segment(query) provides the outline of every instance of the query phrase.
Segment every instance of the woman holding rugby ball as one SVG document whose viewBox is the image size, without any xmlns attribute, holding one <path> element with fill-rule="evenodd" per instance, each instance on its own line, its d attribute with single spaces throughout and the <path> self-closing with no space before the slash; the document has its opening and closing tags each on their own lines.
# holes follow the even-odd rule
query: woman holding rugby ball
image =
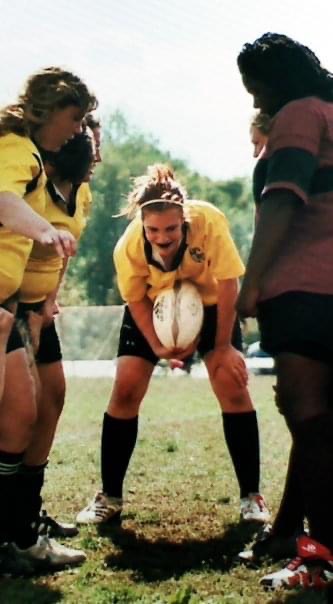
<svg viewBox="0 0 333 604">
<path fill-rule="evenodd" d="M 238 278 L 243 274 L 244 268 L 229 231 L 226 219 L 221 211 L 207 202 L 189 200 L 170 168 L 164 165 L 149 166 L 146 174 L 135 179 L 133 188 L 128 197 L 128 205 L 124 212 L 132 221 L 117 244 L 114 255 L 120 291 L 126 305 L 120 333 L 117 371 L 111 398 L 103 421 L 101 462 L 102 489 L 77 516 L 77 523 L 104 523 L 122 511 L 123 481 L 137 440 L 139 407 L 147 390 L 154 367 L 159 359 L 186 358 L 197 349 L 206 364 L 211 385 L 221 407 L 225 437 L 240 486 L 241 516 L 244 520 L 267 521 L 269 514 L 259 490 L 259 444 L 257 418 L 247 388 L 247 373 L 241 350 L 242 346 L 240 327 L 236 319 L 235 306 L 238 290 Z M 155 298 L 163 289 L 172 288 L 175 283 L 187 279 L 196 285 L 204 303 L 204 321 L 198 340 L 185 350 L 171 350 L 164 347 L 156 336 L 152 320 L 152 309 Z"/>
</svg>

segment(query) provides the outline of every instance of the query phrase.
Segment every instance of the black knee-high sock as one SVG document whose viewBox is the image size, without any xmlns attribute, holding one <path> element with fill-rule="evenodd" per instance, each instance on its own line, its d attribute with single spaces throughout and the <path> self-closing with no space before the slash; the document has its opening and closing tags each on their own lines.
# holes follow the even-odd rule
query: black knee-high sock
<svg viewBox="0 0 333 604">
<path fill-rule="evenodd" d="M 309 523 L 310 535 L 333 551 L 333 524 L 332 507 L 333 485 L 333 413 L 329 412 L 294 424 L 293 430 L 295 453 L 298 475 L 298 481 L 303 494 L 305 510 Z"/>
<path fill-rule="evenodd" d="M 22 463 L 17 477 L 20 484 L 21 491 L 25 501 L 26 516 L 33 522 L 39 519 L 42 503 L 41 491 L 44 484 L 45 470 L 47 463 L 36 466 L 32 466 Z"/>
<path fill-rule="evenodd" d="M 136 442 L 138 430 L 138 417 L 127 419 L 121 419 L 115 418 L 105 413 L 103 423 L 101 449 L 101 467 L 103 492 L 110 496 L 120 498 L 122 497 L 123 483 L 130 459 L 134 449 Z"/>
<path fill-rule="evenodd" d="M 298 474 L 295 456 L 294 446 L 292 446 L 290 453 L 287 473 L 284 490 L 279 508 L 273 524 L 273 533 L 279 536 L 285 537 L 289 537 L 293 535 L 302 533 L 304 530 L 304 520 L 305 512 L 301 489 L 298 480 Z"/>
<path fill-rule="evenodd" d="M 13 533 L 13 541 L 21 548 L 25 548 L 29 547 L 35 543 L 37 539 L 41 506 L 42 502 L 41 491 L 44 481 L 44 475 L 46 464 L 38 466 L 28 466 L 22 464 L 16 476 L 16 491 L 17 503 L 21 503 L 17 511 L 17 516 Z"/>
<path fill-rule="evenodd" d="M 240 498 L 246 497 L 250 493 L 256 493 L 259 491 L 260 471 L 260 460 L 259 437 L 257 418 L 255 410 L 243 413 L 222 413 L 224 432 L 225 438 L 234 467 L 240 489 Z"/>
<path fill-rule="evenodd" d="M 9 453 L 4 451 L 0 451 L 0 543 L 13 540 L 13 532 L 16 521 L 16 516 L 15 512 L 16 506 L 16 479 L 19 468 L 23 458 L 23 453 Z"/>
</svg>

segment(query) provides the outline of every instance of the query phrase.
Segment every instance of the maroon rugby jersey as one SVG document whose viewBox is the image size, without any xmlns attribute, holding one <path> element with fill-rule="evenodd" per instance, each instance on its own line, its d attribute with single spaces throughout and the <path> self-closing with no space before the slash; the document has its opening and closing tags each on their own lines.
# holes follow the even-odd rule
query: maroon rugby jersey
<svg viewBox="0 0 333 604">
<path fill-rule="evenodd" d="M 290 102 L 282 108 L 274 118 L 268 144 L 263 158 L 258 162 L 254 177 L 254 191 L 257 204 L 265 203 L 265 195 L 274 189 L 287 190 L 295 193 L 302 202 L 298 207 L 286 239 L 282 244 L 263 281 L 260 293 L 260 300 L 268 299 L 289 291 L 299 291 L 328 294 L 333 294 L 333 104 L 314 97 L 310 97 Z"/>
</svg>

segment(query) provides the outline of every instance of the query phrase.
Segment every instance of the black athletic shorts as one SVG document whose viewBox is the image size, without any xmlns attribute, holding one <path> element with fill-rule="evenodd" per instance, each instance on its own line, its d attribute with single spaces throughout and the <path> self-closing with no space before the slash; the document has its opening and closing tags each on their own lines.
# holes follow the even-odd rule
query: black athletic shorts
<svg viewBox="0 0 333 604">
<path fill-rule="evenodd" d="M 333 295 L 319 294 L 294 291 L 296 292 L 288 292 L 258 304 L 258 320 L 261 336 L 261 347 L 274 358 L 280 353 L 294 353 L 312 359 L 331 363 L 333 359 Z"/>
<path fill-rule="evenodd" d="M 7 354 L 15 350 L 22 348 L 24 348 L 24 344 L 15 322 L 14 321 L 8 340 L 7 344 L 6 351 Z"/>
<path fill-rule="evenodd" d="M 137 326 L 129 310 L 128 306 L 125 306 L 124 314 L 120 331 L 119 344 L 117 356 L 134 356 L 142 358 L 150 362 L 155 365 L 160 360 L 156 356 L 145 338 Z M 203 325 L 201 329 L 197 350 L 202 358 L 214 348 L 217 322 L 217 306 L 213 305 L 204 307 L 204 314 Z M 233 332 L 232 343 L 235 348 L 242 351 L 242 337 L 239 320 L 236 320 Z"/>
<path fill-rule="evenodd" d="M 16 315 L 18 319 L 22 319 L 26 321 L 27 321 L 28 317 L 28 311 L 32 311 L 36 313 L 40 313 L 43 307 L 44 303 L 44 301 L 40 301 L 42 302 L 28 303 L 19 302 L 17 309 Z"/>
<path fill-rule="evenodd" d="M 7 342 L 6 350 L 6 354 L 18 349 L 24 347 L 24 344 L 19 332 L 15 320 L 14 322 Z M 7 301 L 0 304 L 0 307 L 4 308 L 9 311 L 15 313 L 15 308 L 11 304 L 7 304 Z"/>
<path fill-rule="evenodd" d="M 59 338 L 56 330 L 54 321 L 48 326 L 41 329 L 39 347 L 37 352 L 35 355 L 35 359 L 38 364 L 48 364 L 59 361 L 62 359 L 61 347 Z M 35 303 L 19 303 L 17 314 L 18 319 L 24 322 L 27 327 L 28 316 L 27 314 L 30 310 L 37 313 L 40 312 L 43 306 L 43 302 L 39 302 Z"/>
<path fill-rule="evenodd" d="M 41 330 L 40 343 L 39 348 L 36 355 L 36 362 L 39 364 L 49 364 L 63 360 L 62 359 L 61 344 L 57 333 L 54 320 L 50 325 L 46 327 Z"/>
</svg>

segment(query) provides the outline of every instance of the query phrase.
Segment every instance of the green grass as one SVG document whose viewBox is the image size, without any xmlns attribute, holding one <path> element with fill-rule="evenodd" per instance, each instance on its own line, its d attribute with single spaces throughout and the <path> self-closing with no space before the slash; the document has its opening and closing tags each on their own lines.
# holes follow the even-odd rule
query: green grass
<svg viewBox="0 0 333 604">
<path fill-rule="evenodd" d="M 251 538 L 253 527 L 238 525 L 239 508 L 238 489 L 222 434 L 220 411 L 206 381 L 186 378 L 154 378 L 144 404 L 140 422 L 139 439 L 126 481 L 126 498 L 122 525 L 98 531 L 94 526 L 81 528 L 79 536 L 70 542 L 74 546 L 81 547 L 87 552 L 88 560 L 81 568 L 29 579 L 1 579 L 0 584 L 0 604 L 48 604 L 56 602 L 106 604 L 200 604 L 322 603 L 323 594 L 296 592 L 265 593 L 257 584 L 261 575 L 278 566 L 265 566 L 255 571 L 234 563 L 234 557 Z M 44 496 L 48 511 L 64 520 L 73 518 L 100 485 L 99 472 L 99 448 L 101 423 L 111 386 L 110 380 L 70 379 L 68 386 L 67 403 L 48 468 Z M 261 430 L 262 452 L 262 490 L 272 509 L 276 511 L 283 484 L 289 439 L 283 420 L 274 408 L 271 377 L 251 377 L 251 390 L 255 398 Z"/>
</svg>

